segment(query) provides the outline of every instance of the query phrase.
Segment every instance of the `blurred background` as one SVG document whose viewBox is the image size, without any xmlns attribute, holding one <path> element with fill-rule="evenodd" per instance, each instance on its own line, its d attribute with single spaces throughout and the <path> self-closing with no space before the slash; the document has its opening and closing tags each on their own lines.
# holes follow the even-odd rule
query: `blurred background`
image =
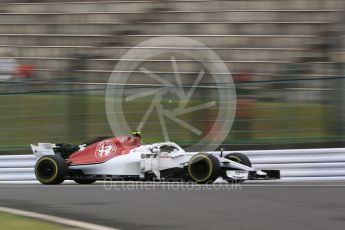
<svg viewBox="0 0 345 230">
<path fill-rule="evenodd" d="M 341 0 L 237 0 L 230 1 L 202 0 L 171 0 L 105 1 L 99 0 L 47 1 L 1 0 L 0 5 L 0 153 L 10 153 L 27 152 L 29 143 L 44 142 L 69 142 L 78 143 L 97 136 L 113 135 L 107 120 L 104 101 L 106 84 L 116 64 L 127 51 L 141 42 L 154 37 L 171 35 L 192 38 L 206 45 L 218 54 L 227 66 L 235 83 L 237 95 L 237 109 L 234 123 L 229 134 L 220 147 L 231 149 L 263 149 L 344 146 L 345 142 L 345 41 L 344 27 L 345 23 L 345 2 Z M 214 122 L 223 123 L 215 118 L 218 110 L 210 108 L 180 118 L 205 133 Z M 195 143 L 204 134 L 196 134 L 172 121 L 166 121 L 170 140 L 185 146 Z M 134 102 L 124 102 L 125 114 L 128 124 L 135 130 L 150 103 L 150 97 Z M 169 57 L 158 57 L 144 63 L 149 70 L 168 80 L 174 74 Z M 157 116 L 151 115 L 142 130 L 145 142 L 164 141 Z M 195 79 L 199 72 L 192 61 L 180 56 L 178 64 L 182 79 Z M 189 102 L 195 105 L 206 102 L 205 95 L 215 95 L 209 92 L 200 92 Z M 175 102 L 168 96 L 161 102 L 173 107 Z M 131 89 L 128 94 L 145 91 L 144 86 Z M 165 49 L 179 49 L 173 44 Z M 133 71 L 138 79 L 143 73 Z"/>
</svg>

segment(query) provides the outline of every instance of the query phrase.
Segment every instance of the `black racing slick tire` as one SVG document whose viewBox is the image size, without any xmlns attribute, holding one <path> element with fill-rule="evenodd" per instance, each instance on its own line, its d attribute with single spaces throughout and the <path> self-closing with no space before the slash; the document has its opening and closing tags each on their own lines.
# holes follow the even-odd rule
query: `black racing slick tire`
<svg viewBox="0 0 345 230">
<path fill-rule="evenodd" d="M 92 184 L 97 181 L 94 179 L 75 179 L 74 181 L 79 184 Z"/>
<path fill-rule="evenodd" d="M 35 173 L 37 180 L 41 182 L 42 184 L 51 185 L 61 184 L 65 179 L 67 172 L 67 165 L 65 161 L 62 157 L 55 155 L 50 155 L 48 156 L 44 156 L 39 159 L 36 163 L 35 168 Z"/>
<path fill-rule="evenodd" d="M 234 161 L 238 163 L 240 163 L 249 167 L 253 166 L 252 165 L 251 162 L 247 156 L 241 153 L 238 153 L 234 152 L 236 153 L 231 153 L 224 156 L 224 158 L 228 159 L 229 160 Z"/>
<path fill-rule="evenodd" d="M 188 175 L 192 181 L 193 181 L 200 184 L 211 183 L 213 182 L 220 176 L 221 170 L 220 164 L 218 159 L 214 156 L 210 154 L 204 153 L 198 153 L 191 158 L 188 163 L 187 169 Z"/>
<path fill-rule="evenodd" d="M 224 156 L 224 158 L 225 158 L 229 160 L 237 162 L 249 167 L 253 167 L 252 166 L 251 162 L 247 156 L 241 153 L 240 153 L 234 152 L 236 153 L 231 153 Z M 236 184 L 244 182 L 246 180 L 234 179 L 225 179 L 230 183 Z"/>
</svg>

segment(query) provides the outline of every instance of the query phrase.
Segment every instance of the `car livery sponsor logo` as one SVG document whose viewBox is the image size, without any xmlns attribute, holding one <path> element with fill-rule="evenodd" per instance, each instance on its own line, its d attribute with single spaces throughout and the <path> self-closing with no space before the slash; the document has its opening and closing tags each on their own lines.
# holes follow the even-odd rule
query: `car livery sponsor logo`
<svg viewBox="0 0 345 230">
<path fill-rule="evenodd" d="M 99 143 L 96 148 L 95 154 L 96 158 L 98 158 L 110 156 L 115 154 L 117 149 L 117 146 L 113 143 L 114 142 L 110 140 L 106 140 Z"/>
</svg>

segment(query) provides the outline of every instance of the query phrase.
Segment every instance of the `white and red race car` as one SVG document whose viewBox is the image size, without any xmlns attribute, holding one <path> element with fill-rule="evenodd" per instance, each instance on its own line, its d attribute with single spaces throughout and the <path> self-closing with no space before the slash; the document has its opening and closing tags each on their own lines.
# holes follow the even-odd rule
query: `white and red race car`
<svg viewBox="0 0 345 230">
<path fill-rule="evenodd" d="M 229 182 L 243 182 L 244 180 L 271 179 L 280 179 L 280 174 L 279 170 L 257 170 L 251 167 L 251 163 L 247 156 L 240 153 L 231 153 L 223 156 L 223 154 L 199 153 L 195 153 L 185 152 L 178 144 L 171 142 L 166 142 L 141 145 L 141 138 L 139 132 L 132 135 L 116 137 L 99 137 L 78 146 L 74 146 L 70 144 L 63 144 L 41 143 L 37 145 L 31 145 L 32 150 L 37 159 L 35 167 L 35 174 L 38 180 L 44 184 L 59 184 L 66 180 L 73 180 L 80 184 L 90 184 L 98 180 L 106 179 L 131 181 L 136 180 L 146 181 L 150 180 L 159 181 L 192 181 L 198 183 L 208 183 L 213 182 L 220 177 Z"/>
</svg>

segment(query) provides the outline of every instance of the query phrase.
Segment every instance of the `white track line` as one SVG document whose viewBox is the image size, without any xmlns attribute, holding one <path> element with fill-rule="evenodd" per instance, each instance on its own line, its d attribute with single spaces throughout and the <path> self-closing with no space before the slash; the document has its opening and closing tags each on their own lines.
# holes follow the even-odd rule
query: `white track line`
<svg viewBox="0 0 345 230">
<path fill-rule="evenodd" d="M 46 221 L 68 226 L 89 230 L 119 230 L 117 229 L 89 223 L 85 222 L 68 219 L 39 213 L 10 208 L 4 207 L 0 207 L 0 212 L 4 212 L 16 215 L 18 215 L 26 217 L 33 218 Z"/>
</svg>

